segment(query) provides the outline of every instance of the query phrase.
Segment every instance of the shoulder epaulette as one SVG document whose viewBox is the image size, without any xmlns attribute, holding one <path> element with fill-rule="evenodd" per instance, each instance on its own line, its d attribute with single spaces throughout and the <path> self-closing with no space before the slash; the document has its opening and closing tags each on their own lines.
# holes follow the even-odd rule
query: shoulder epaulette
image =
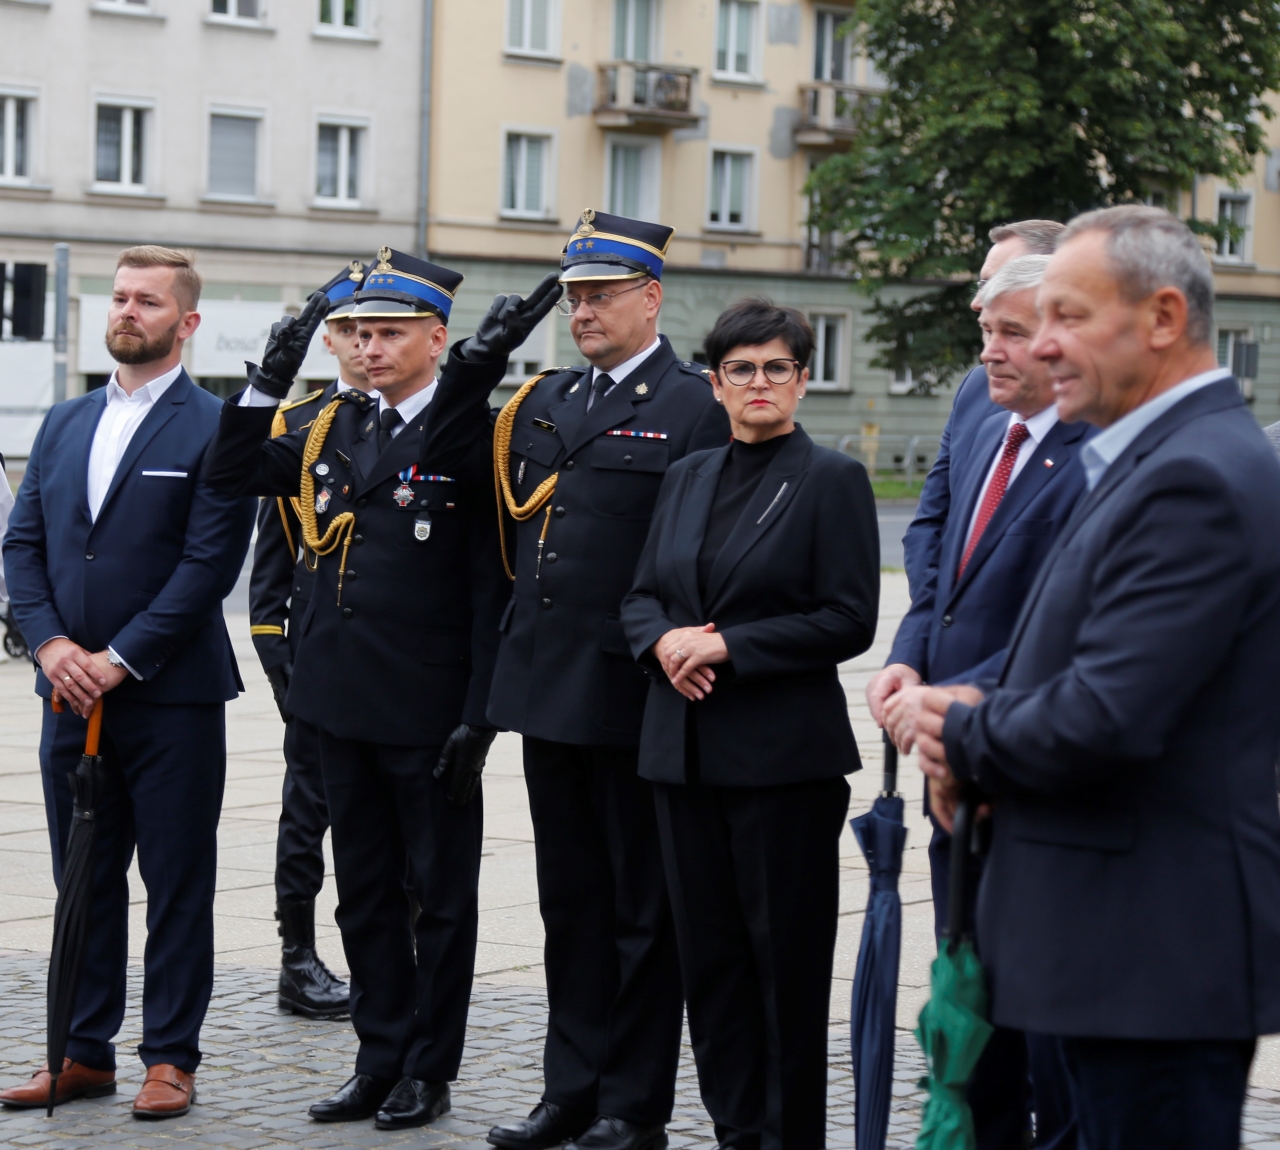
<svg viewBox="0 0 1280 1150">
<path fill-rule="evenodd" d="M 323 394 L 324 388 L 320 388 L 311 392 L 304 397 L 289 403 L 282 403 L 277 410 L 281 413 L 287 412 L 312 402 L 318 399 Z"/>
<path fill-rule="evenodd" d="M 709 367 L 696 362 L 686 361 L 679 361 L 679 365 L 685 372 L 703 380 L 709 383 L 714 374 Z"/>
</svg>

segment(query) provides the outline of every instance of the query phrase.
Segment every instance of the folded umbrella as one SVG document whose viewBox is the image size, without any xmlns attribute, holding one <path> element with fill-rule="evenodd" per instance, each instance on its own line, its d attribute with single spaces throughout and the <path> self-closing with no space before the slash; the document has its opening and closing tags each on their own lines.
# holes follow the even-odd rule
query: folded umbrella
<svg viewBox="0 0 1280 1150">
<path fill-rule="evenodd" d="M 88 722 L 85 751 L 76 770 L 69 775 L 73 798 L 73 809 L 55 910 L 54 930 L 47 989 L 47 1064 L 51 1078 L 47 1115 L 52 1116 L 56 1100 L 57 1084 L 64 1062 L 85 946 L 85 934 L 92 899 L 93 877 L 93 849 L 96 832 L 96 811 L 104 780 L 99 749 L 103 704 L 101 697 L 95 703 Z M 55 696 L 53 710 L 61 712 L 62 706 Z"/>
<path fill-rule="evenodd" d="M 901 944 L 902 912 L 898 883 L 906 837 L 903 798 L 896 792 L 898 752 L 886 733 L 884 737 L 884 787 L 869 812 L 850 821 L 852 829 L 869 866 L 870 890 L 853 987 L 851 1015 L 851 1044 L 856 1096 L 855 1123 L 856 1150 L 883 1150 L 886 1141 L 892 1092 L 897 991 Z"/>
<path fill-rule="evenodd" d="M 917 1150 L 976 1150 L 973 1116 L 966 1098 L 966 1089 L 976 1064 L 994 1028 L 987 1019 L 989 1004 L 985 975 L 971 939 L 964 934 L 967 864 L 972 842 L 974 800 L 964 796 L 957 810 L 952 833 L 949 921 L 945 939 L 931 969 L 931 998 L 922 1009 L 915 1034 L 925 1054 L 929 1073 L 922 1083 L 929 1091 L 916 1144 Z"/>
</svg>

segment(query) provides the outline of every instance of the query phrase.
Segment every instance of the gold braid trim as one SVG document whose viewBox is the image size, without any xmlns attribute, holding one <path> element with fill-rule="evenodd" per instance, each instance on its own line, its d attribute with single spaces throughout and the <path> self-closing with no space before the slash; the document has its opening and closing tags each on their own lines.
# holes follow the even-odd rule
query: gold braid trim
<svg viewBox="0 0 1280 1150">
<path fill-rule="evenodd" d="M 494 427 L 494 458 L 495 490 L 498 512 L 501 550 L 504 569 L 510 581 L 516 580 L 507 553 L 503 513 L 504 509 L 518 522 L 527 521 L 546 505 L 547 510 L 539 547 L 545 542 L 551 510 L 549 503 L 554 493 L 558 478 L 558 470 L 542 482 L 523 505 L 517 503 L 510 480 L 510 451 L 514 422 L 521 403 L 538 382 L 558 369 L 553 369 L 533 377 L 520 387 L 499 413 Z"/>
<path fill-rule="evenodd" d="M 332 401 L 315 420 L 304 446 L 298 503 L 297 507 L 302 528 L 304 547 L 309 548 L 318 556 L 330 555 L 341 543 L 342 549 L 339 572 L 337 603 L 341 601 L 347 558 L 354 531 L 355 517 L 351 511 L 342 512 L 333 518 L 323 536 L 319 536 L 315 508 L 315 481 L 310 469 L 320 456 L 329 429 L 338 410 L 344 401 L 340 398 Z"/>
<path fill-rule="evenodd" d="M 277 505 L 291 557 L 297 555 L 297 548 L 292 536 L 284 497 L 277 497 Z M 283 406 L 276 410 L 271 427 L 271 438 L 277 438 L 286 433 L 288 429 L 284 416 Z"/>
</svg>

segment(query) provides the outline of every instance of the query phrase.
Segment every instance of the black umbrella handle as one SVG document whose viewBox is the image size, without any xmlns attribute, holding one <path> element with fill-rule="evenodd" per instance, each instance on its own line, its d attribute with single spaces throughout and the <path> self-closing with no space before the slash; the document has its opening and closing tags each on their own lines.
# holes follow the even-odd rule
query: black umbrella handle
<svg viewBox="0 0 1280 1150">
<path fill-rule="evenodd" d="M 973 826 L 976 801 L 966 793 L 961 798 L 956 810 L 951 835 L 949 897 L 947 935 L 949 944 L 954 946 L 964 937 L 966 920 L 967 886 L 969 857 L 972 852 Z"/>
<path fill-rule="evenodd" d="M 896 797 L 899 754 L 897 747 L 892 741 L 886 730 L 883 734 L 884 752 L 884 773 L 882 793 L 884 797 Z"/>
</svg>

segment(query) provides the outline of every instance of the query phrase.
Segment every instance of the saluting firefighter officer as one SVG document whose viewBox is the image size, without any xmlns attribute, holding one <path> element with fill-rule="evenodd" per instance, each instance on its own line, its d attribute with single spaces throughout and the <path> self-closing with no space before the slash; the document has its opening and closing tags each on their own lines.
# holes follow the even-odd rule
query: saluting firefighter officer
<svg viewBox="0 0 1280 1150">
<path fill-rule="evenodd" d="M 528 1119 L 492 1129 L 487 1140 L 507 1150 L 536 1150 L 570 1140 L 585 1150 L 643 1150 L 666 1145 L 682 1022 L 682 990 L 650 785 L 637 776 L 638 742 L 649 681 L 630 655 L 619 618 L 621 600 L 629 591 L 663 474 L 681 456 L 729 441 L 728 422 L 701 367 L 681 361 L 657 329 L 664 258 L 674 229 L 587 210 L 564 252 L 560 277 L 568 295 L 558 304 L 589 367 L 555 370 L 527 382 L 499 415 L 494 444 L 505 509 L 514 520 L 513 593 L 505 611 L 488 715 L 491 724 L 523 734 L 524 766 L 534 828 L 550 1014 L 544 1061 L 545 1093 Z"/>
<path fill-rule="evenodd" d="M 315 900 L 322 886 L 325 866 L 322 843 L 329 822 L 319 761 L 317 727 L 288 713 L 284 702 L 296 657 L 300 625 L 310 600 L 314 574 L 314 559 L 303 547 L 301 522 L 291 501 L 282 497 L 261 501 L 249 592 L 251 636 L 285 724 L 284 753 L 286 766 L 277 841 L 275 881 L 282 960 L 277 1001 L 282 1009 L 312 1018 L 329 1019 L 345 1016 L 349 1006 L 348 987 L 328 970 L 315 950 Z M 294 403 L 280 405 L 271 427 L 273 437 L 310 425 L 340 390 L 369 390 L 359 353 L 354 296 L 369 269 L 356 259 L 321 288 L 329 302 L 323 342 L 338 364 L 337 379 Z"/>
<path fill-rule="evenodd" d="M 249 388 L 227 402 L 208 460 L 208 480 L 215 488 L 297 499 L 304 543 L 319 561 L 285 704 L 289 712 L 318 728 L 320 759 L 331 824 L 340 931 L 351 974 L 351 1016 L 360 1044 L 353 1077 L 332 1097 L 309 1108 L 318 1121 L 375 1119 L 382 1130 L 426 1124 L 450 1108 L 449 1087 L 461 1060 L 476 946 L 477 888 L 482 827 L 480 772 L 494 732 L 485 715 L 501 610 L 507 597 L 494 504 L 487 395 L 504 374 L 506 360 L 555 300 L 550 294 L 489 333 L 455 345 L 438 382 L 435 368 L 447 344 L 446 322 L 461 275 L 384 247 L 355 299 L 362 361 L 377 398 L 343 391 L 304 429 L 269 438 L 277 401 L 286 394 L 328 301 L 317 292 L 299 317 L 274 326 L 260 367 L 249 365 Z M 412 939 L 405 890 L 406 862 L 420 912 Z"/>
</svg>

